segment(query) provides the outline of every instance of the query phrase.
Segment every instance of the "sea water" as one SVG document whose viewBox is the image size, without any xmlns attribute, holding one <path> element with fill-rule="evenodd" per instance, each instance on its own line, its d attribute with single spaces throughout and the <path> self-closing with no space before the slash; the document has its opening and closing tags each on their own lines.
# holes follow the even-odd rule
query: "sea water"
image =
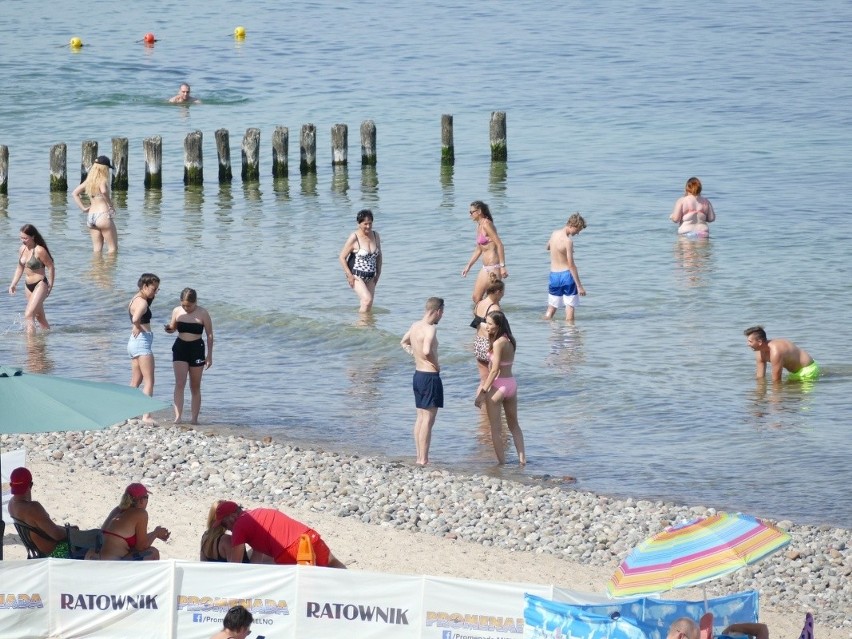
<svg viewBox="0 0 852 639">
<path fill-rule="evenodd" d="M 849 223 L 842 196 L 852 167 L 850 43 L 851 4 L 777 2 L 770 13 L 737 3 L 515 2 L 306 3 L 186 1 L 156 6 L 49 4 L 4 0 L 0 14 L 0 143 L 10 147 L 9 195 L 0 197 L 0 253 L 11 277 L 21 224 L 34 223 L 45 236 L 56 261 L 58 281 L 45 307 L 53 330 L 30 338 L 21 329 L 24 295 L 0 295 L 0 361 L 40 372 L 124 383 L 129 379 L 127 306 L 141 272 L 154 271 L 162 280 L 154 311 L 157 398 L 171 398 L 170 338 L 161 330 L 183 287 L 194 287 L 215 321 L 214 366 L 204 374 L 201 422 L 214 428 L 229 425 L 321 447 L 413 460 L 411 363 L 398 341 L 432 295 L 446 298 L 446 311 L 438 330 L 446 400 L 434 430 L 431 457 L 437 466 L 531 481 L 549 481 L 610 494 L 682 501 L 801 521 L 852 525 L 850 453 Z M 472 404 L 478 377 L 471 351 L 471 277 L 459 276 L 475 245 L 467 204 L 478 198 L 490 203 L 505 248 L 509 274 L 504 306 L 518 341 L 519 407 L 530 464 L 497 468 L 488 428 Z M 117 258 L 93 257 L 84 218 L 68 195 L 48 193 L 50 145 L 68 143 L 69 188 L 77 183 L 81 141 L 95 139 L 109 156 L 112 136 L 130 139 L 129 192 L 115 195 L 120 249 Z M 589 226 L 575 239 L 575 259 L 587 290 L 574 325 L 543 321 L 549 260 L 544 243 L 573 211 L 581 211 Z M 362 320 L 337 258 L 359 208 L 372 208 L 385 262 L 372 318 Z M 817 384 L 759 385 L 742 330 L 756 323 L 807 348 L 827 372 Z M 709 243 L 681 242 L 667 216 L 691 175 L 699 175 L 718 215 Z M 204 134 L 205 185 L 183 187 L 183 138 L 196 129 Z M 249 127 L 261 128 L 261 181 L 244 185 L 240 179 L 240 140 Z M 163 189 L 144 191 L 142 139 L 163 137 Z M 507 112 L 509 162 L 490 163 L 488 119 L 495 109 Z M 288 179 L 271 178 L 271 134 L 276 125 L 290 128 Z M 317 125 L 317 175 L 299 175 L 299 129 L 307 122 Z M 218 185 L 214 131 L 229 129 L 235 181 Z M 361 170 L 358 128 L 367 118 L 376 122 L 378 166 Z M 335 122 L 349 125 L 349 166 L 332 170 L 329 130 Z M 454 115 L 456 166 L 440 168 L 440 118 Z M 188 107 L 165 103 L 185 80 L 203 103 Z M 152 48 L 139 42 L 147 31 L 159 38 Z M 85 42 L 76 52 L 66 45 L 73 35 Z M 238 24 L 247 28 L 244 41 L 231 35 Z"/>
</svg>

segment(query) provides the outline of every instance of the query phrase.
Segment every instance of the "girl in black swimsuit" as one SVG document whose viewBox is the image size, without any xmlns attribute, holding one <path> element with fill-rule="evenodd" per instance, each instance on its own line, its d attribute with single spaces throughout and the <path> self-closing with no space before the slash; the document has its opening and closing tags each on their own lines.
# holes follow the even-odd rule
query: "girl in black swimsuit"
<svg viewBox="0 0 852 639">
<path fill-rule="evenodd" d="M 9 294 L 14 295 L 19 281 L 25 274 L 27 305 L 24 316 L 27 332 L 34 332 L 36 322 L 44 329 L 50 329 L 44 310 L 43 303 L 49 294 L 56 279 L 55 267 L 52 256 L 43 237 L 33 225 L 25 224 L 21 227 L 20 234 L 21 245 L 18 255 L 18 264 L 9 289 Z M 48 279 L 47 270 L 50 270 L 50 279 Z"/>
<path fill-rule="evenodd" d="M 169 323 L 164 326 L 167 333 L 177 332 L 178 336 L 172 348 L 175 379 L 174 400 L 175 423 L 180 423 L 182 416 L 186 383 L 189 378 L 191 397 L 191 424 L 197 424 L 201 402 L 201 383 L 203 371 L 213 364 L 213 336 L 212 321 L 207 310 L 197 305 L 197 292 L 191 288 L 185 288 L 181 293 L 179 306 L 174 308 Z M 207 340 L 207 350 L 205 356 L 205 344 L 202 335 L 206 333 Z"/>
</svg>

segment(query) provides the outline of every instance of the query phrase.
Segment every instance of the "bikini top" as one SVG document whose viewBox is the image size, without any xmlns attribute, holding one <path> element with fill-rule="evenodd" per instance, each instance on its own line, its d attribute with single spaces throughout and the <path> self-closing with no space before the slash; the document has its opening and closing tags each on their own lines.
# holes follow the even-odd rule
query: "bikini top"
<svg viewBox="0 0 852 639">
<path fill-rule="evenodd" d="M 488 235 L 484 233 L 479 233 L 477 236 L 477 244 L 484 246 L 485 245 L 489 244 L 491 241 Z"/>
<path fill-rule="evenodd" d="M 146 310 L 141 317 L 139 323 L 142 324 L 150 324 L 152 317 L 152 313 L 150 308 L 151 300 L 149 300 L 140 295 L 137 297 L 140 297 L 146 301 L 147 305 Z M 133 313 L 128 306 L 128 312 L 132 322 Z"/>
<path fill-rule="evenodd" d="M 178 321 L 176 324 L 178 332 L 202 335 L 204 331 L 204 327 L 203 324 L 194 322 L 188 322 Z"/>
<path fill-rule="evenodd" d="M 101 529 L 103 533 L 109 535 L 119 538 L 123 540 L 127 543 L 129 548 L 134 548 L 136 544 L 136 537 L 135 533 L 129 537 L 125 537 L 117 533 L 105 529 Z"/>
<path fill-rule="evenodd" d="M 486 320 L 488 313 L 491 307 L 495 305 L 494 303 L 491 303 L 486 309 L 484 316 L 477 316 L 474 308 L 474 316 L 473 320 L 469 324 L 471 328 L 478 329 L 481 324 Z"/>
<path fill-rule="evenodd" d="M 31 256 L 29 260 L 25 262 L 21 262 L 22 265 L 31 270 L 40 270 L 44 268 L 44 264 L 36 255 L 36 249 L 34 246 Z"/>
<path fill-rule="evenodd" d="M 513 364 L 513 361 L 501 361 L 500 364 L 501 367 L 505 366 L 509 366 Z M 492 352 L 488 352 L 488 361 L 491 362 L 492 358 Z"/>
</svg>

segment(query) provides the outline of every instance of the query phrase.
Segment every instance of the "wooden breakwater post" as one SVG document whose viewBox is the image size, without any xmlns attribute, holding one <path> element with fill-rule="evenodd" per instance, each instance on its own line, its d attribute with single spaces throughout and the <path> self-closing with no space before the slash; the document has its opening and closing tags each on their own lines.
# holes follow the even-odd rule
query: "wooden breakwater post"
<svg viewBox="0 0 852 639">
<path fill-rule="evenodd" d="M 162 186 L 162 140 L 161 136 L 156 136 L 143 139 L 143 150 L 145 170 L 144 185 L 145 189 L 160 189 Z"/>
<path fill-rule="evenodd" d="M 112 179 L 112 187 L 113 191 L 128 191 L 128 171 L 129 143 L 127 138 L 112 138 L 112 161 L 114 168 L 114 173 Z"/>
<path fill-rule="evenodd" d="M 220 184 L 224 184 L 231 183 L 232 179 L 232 170 L 230 154 L 229 137 L 229 133 L 227 129 L 222 128 L 215 131 L 215 138 L 217 150 L 218 164 L 218 179 Z"/>
<path fill-rule="evenodd" d="M 490 135 L 491 157 L 491 161 L 507 161 L 507 155 L 506 112 L 497 111 L 491 113 L 490 126 Z"/>
<path fill-rule="evenodd" d="M 334 124 L 331 129 L 332 162 L 332 166 L 348 166 L 348 126 L 345 124 Z"/>
<path fill-rule="evenodd" d="M 9 157 L 8 148 L 6 145 L 0 145 L 0 194 L 4 195 L 8 193 L 8 161 Z"/>
<path fill-rule="evenodd" d="M 68 188 L 67 179 L 67 147 L 65 143 L 60 143 L 52 146 L 50 150 L 50 192 L 66 192 Z"/>
<path fill-rule="evenodd" d="M 272 139 L 272 174 L 274 178 L 284 178 L 288 177 L 288 162 L 289 130 L 287 127 L 277 126 L 273 132 Z"/>
<path fill-rule="evenodd" d="M 82 142 L 81 147 L 81 183 L 85 181 L 93 163 L 98 156 L 98 142 L 94 140 L 87 140 Z"/>
<path fill-rule="evenodd" d="M 202 151 L 203 133 L 197 130 L 187 134 L 184 141 L 184 185 L 196 185 L 203 184 L 203 162 Z"/>
<path fill-rule="evenodd" d="M 441 118 L 441 165 L 445 165 L 450 166 L 454 165 L 453 119 L 453 116 L 449 114 L 443 114 Z"/>
<path fill-rule="evenodd" d="M 261 131 L 257 128 L 248 128 L 242 140 L 241 151 L 242 164 L 241 175 L 243 182 L 256 182 L 260 180 L 259 161 L 259 152 Z"/>
<path fill-rule="evenodd" d="M 376 127 L 373 120 L 367 120 L 362 123 L 360 128 L 361 148 L 361 162 L 362 166 L 374 166 L 377 164 L 376 145 Z"/>
<path fill-rule="evenodd" d="M 316 173 L 317 169 L 316 160 L 316 126 L 310 123 L 302 125 L 300 137 L 300 170 L 301 174 Z"/>
</svg>

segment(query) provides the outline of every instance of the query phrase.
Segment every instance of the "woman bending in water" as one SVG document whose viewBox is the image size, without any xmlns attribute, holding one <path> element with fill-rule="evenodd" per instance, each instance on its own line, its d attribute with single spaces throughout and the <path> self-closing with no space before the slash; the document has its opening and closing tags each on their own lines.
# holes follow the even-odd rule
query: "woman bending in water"
<svg viewBox="0 0 852 639">
<path fill-rule="evenodd" d="M 466 277 L 466 275 L 481 256 L 483 267 L 477 275 L 472 296 L 474 305 L 479 303 L 482 299 L 489 281 L 490 274 L 495 273 L 499 279 L 504 279 L 509 276 L 505 266 L 504 246 L 497 233 L 488 205 L 481 201 L 475 201 L 470 204 L 469 213 L 471 220 L 477 224 L 476 247 L 468 263 L 461 273 L 462 277 Z"/>
<path fill-rule="evenodd" d="M 43 304 L 55 283 L 56 277 L 54 261 L 45 241 L 37 229 L 32 224 L 24 224 L 20 230 L 20 236 L 21 246 L 19 247 L 17 267 L 8 290 L 10 295 L 14 295 L 21 277 L 25 275 L 25 283 L 27 303 L 25 314 L 26 328 L 27 332 L 34 332 L 36 321 L 44 329 L 50 329 L 45 313 Z M 47 270 L 51 272 L 48 280 Z"/>
<path fill-rule="evenodd" d="M 93 247 L 93 252 L 98 253 L 102 251 L 105 241 L 109 253 L 114 253 L 117 249 L 117 233 L 114 221 L 115 211 L 113 204 L 110 198 L 109 183 L 109 170 L 113 168 L 108 157 L 102 155 L 95 160 L 89 172 L 85 181 L 75 188 L 72 194 L 75 202 L 82 211 L 87 214 L 87 226 L 91 236 Z M 80 195 L 84 190 L 87 195 L 90 203 L 88 207 L 84 205 Z"/>
<path fill-rule="evenodd" d="M 671 221 L 679 225 L 677 234 L 691 238 L 709 238 L 709 223 L 715 221 L 716 217 L 713 207 L 708 199 L 700 195 L 702 188 L 700 180 L 696 177 L 690 177 L 686 184 L 685 195 L 678 199 L 670 216 Z"/>
</svg>

